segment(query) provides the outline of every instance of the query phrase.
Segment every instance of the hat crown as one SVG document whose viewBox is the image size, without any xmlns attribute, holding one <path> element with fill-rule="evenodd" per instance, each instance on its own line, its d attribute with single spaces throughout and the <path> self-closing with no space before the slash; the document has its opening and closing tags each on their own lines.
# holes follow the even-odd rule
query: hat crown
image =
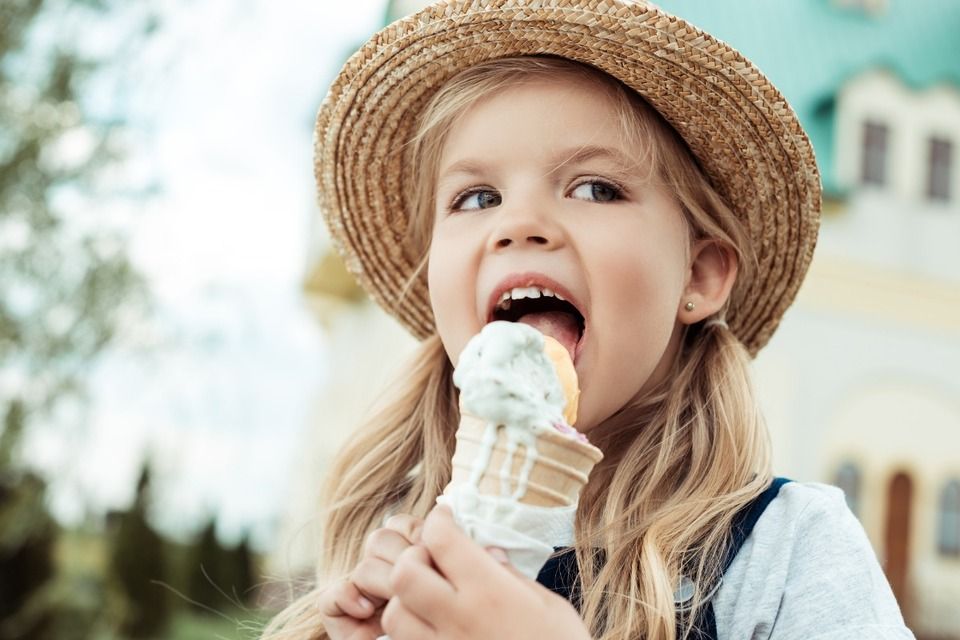
<svg viewBox="0 0 960 640">
<path fill-rule="evenodd" d="M 425 277 L 407 286 L 420 262 L 404 236 L 410 212 L 401 187 L 415 178 L 401 151 L 406 149 L 417 117 L 428 100 L 449 78 L 476 64 L 503 57 L 546 55 L 565 57 L 603 71 L 637 92 L 673 126 L 697 159 L 708 180 L 740 219 L 755 249 L 758 263 L 756 277 L 736 283 L 727 319 L 730 329 L 754 355 L 768 340 L 798 290 L 812 258 L 819 225 L 820 181 L 812 146 L 790 106 L 764 75 L 735 49 L 645 0 L 451 0 L 434 4 L 379 31 L 349 59 L 336 78 L 318 114 L 315 138 L 315 165 L 319 203 L 334 241 L 348 268 L 374 299 L 420 339 L 435 332 Z"/>
</svg>

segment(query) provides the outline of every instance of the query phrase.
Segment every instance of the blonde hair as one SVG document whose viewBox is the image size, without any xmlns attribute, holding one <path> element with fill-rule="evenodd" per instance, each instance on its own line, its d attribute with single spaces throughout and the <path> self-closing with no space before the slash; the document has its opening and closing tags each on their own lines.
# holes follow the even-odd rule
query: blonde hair
<svg viewBox="0 0 960 640">
<path fill-rule="evenodd" d="M 580 569 L 581 614 L 594 639 L 621 639 L 676 640 L 678 615 L 673 594 L 683 575 L 694 581 L 693 613 L 683 613 L 681 635 L 686 635 L 720 574 L 734 516 L 770 483 L 769 441 L 749 381 L 749 354 L 735 336 L 722 326 L 688 326 L 670 373 L 658 387 L 638 398 L 591 431 L 591 439 L 606 452 L 580 498 L 576 522 L 576 555 Z M 320 574 L 331 577 L 347 575 L 360 559 L 365 536 L 380 525 L 388 512 L 403 512 L 425 517 L 450 478 L 450 461 L 459 417 L 451 365 L 436 334 L 424 341 L 387 402 L 353 437 L 330 470 Z M 712 238 L 736 251 L 739 265 L 738 288 L 751 279 L 756 263 L 742 224 L 709 183 L 681 139 L 659 114 L 629 88 L 591 67 L 548 55 L 494 60 L 472 67 L 449 80 L 423 109 L 417 132 L 407 150 L 412 166 L 421 171 L 406 194 L 411 205 L 410 242 L 425 259 L 413 277 L 422 277 L 434 213 L 433 185 L 446 134 L 464 112 L 482 98 L 517 83 L 566 75 L 586 80 L 611 99 L 624 134 L 642 142 L 648 156 L 637 161 L 675 194 L 685 213 L 691 240 Z M 326 639 L 317 608 L 319 587 L 291 604 L 266 628 L 269 639 Z"/>
</svg>

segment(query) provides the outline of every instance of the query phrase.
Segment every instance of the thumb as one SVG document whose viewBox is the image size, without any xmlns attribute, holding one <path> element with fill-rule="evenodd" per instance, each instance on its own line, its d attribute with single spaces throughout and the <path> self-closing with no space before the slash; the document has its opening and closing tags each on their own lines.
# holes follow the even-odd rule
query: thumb
<svg viewBox="0 0 960 640">
<path fill-rule="evenodd" d="M 484 547 L 488 554 L 499 564 L 515 576 L 528 582 L 529 578 L 523 574 L 513 566 L 506 551 L 502 548 L 494 546 Z"/>
<path fill-rule="evenodd" d="M 507 553 L 504 549 L 497 547 L 491 546 L 485 548 L 486 552 L 509 573 L 519 580 L 533 587 L 544 602 L 549 604 L 559 599 L 568 606 L 571 606 L 569 601 L 528 576 L 522 573 L 511 564 Z"/>
</svg>

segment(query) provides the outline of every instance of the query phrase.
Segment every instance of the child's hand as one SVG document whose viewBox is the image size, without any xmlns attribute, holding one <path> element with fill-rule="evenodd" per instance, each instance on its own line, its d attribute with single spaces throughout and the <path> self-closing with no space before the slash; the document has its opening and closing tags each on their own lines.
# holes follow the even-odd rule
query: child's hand
<svg viewBox="0 0 960 640">
<path fill-rule="evenodd" d="M 406 515 L 395 515 L 388 519 L 383 527 L 372 532 L 366 540 L 362 559 L 348 577 L 330 585 L 321 593 L 319 606 L 325 630 L 331 640 L 373 640 L 383 634 L 379 615 L 381 607 L 394 595 L 390 583 L 390 575 L 395 563 L 405 550 L 419 541 L 423 523 L 421 519 Z"/>
<path fill-rule="evenodd" d="M 502 550 L 487 550 L 474 543 L 456 524 L 448 507 L 436 507 L 425 520 L 420 543 L 404 551 L 392 570 L 391 581 L 394 592 L 381 617 L 383 627 L 392 640 L 469 640 L 550 638 L 554 640 L 589 640 L 589 634 L 577 612 L 566 600 L 519 573 L 494 557 L 506 558 Z"/>
</svg>

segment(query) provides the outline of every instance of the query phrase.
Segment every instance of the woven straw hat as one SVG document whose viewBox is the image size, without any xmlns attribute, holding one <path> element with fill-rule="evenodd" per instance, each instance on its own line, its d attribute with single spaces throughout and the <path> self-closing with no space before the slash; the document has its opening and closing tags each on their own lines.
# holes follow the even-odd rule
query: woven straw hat
<svg viewBox="0 0 960 640">
<path fill-rule="evenodd" d="M 421 340 L 435 331 L 425 277 L 419 278 L 404 296 L 403 287 L 421 260 L 405 243 L 409 212 L 401 186 L 413 178 L 403 151 L 422 107 L 445 81 L 465 69 L 492 58 L 542 54 L 561 56 L 596 67 L 637 91 L 681 134 L 715 188 L 745 223 L 760 263 L 755 279 L 738 282 L 726 321 L 752 355 L 766 343 L 795 296 L 812 257 L 819 225 L 820 181 L 812 147 L 797 118 L 780 93 L 756 67 L 730 46 L 646 2 L 626 0 L 450 0 L 432 5 L 379 31 L 345 63 L 319 110 L 315 134 L 315 169 L 320 207 L 331 230 L 332 239 L 350 271 L 378 303 Z"/>
</svg>

